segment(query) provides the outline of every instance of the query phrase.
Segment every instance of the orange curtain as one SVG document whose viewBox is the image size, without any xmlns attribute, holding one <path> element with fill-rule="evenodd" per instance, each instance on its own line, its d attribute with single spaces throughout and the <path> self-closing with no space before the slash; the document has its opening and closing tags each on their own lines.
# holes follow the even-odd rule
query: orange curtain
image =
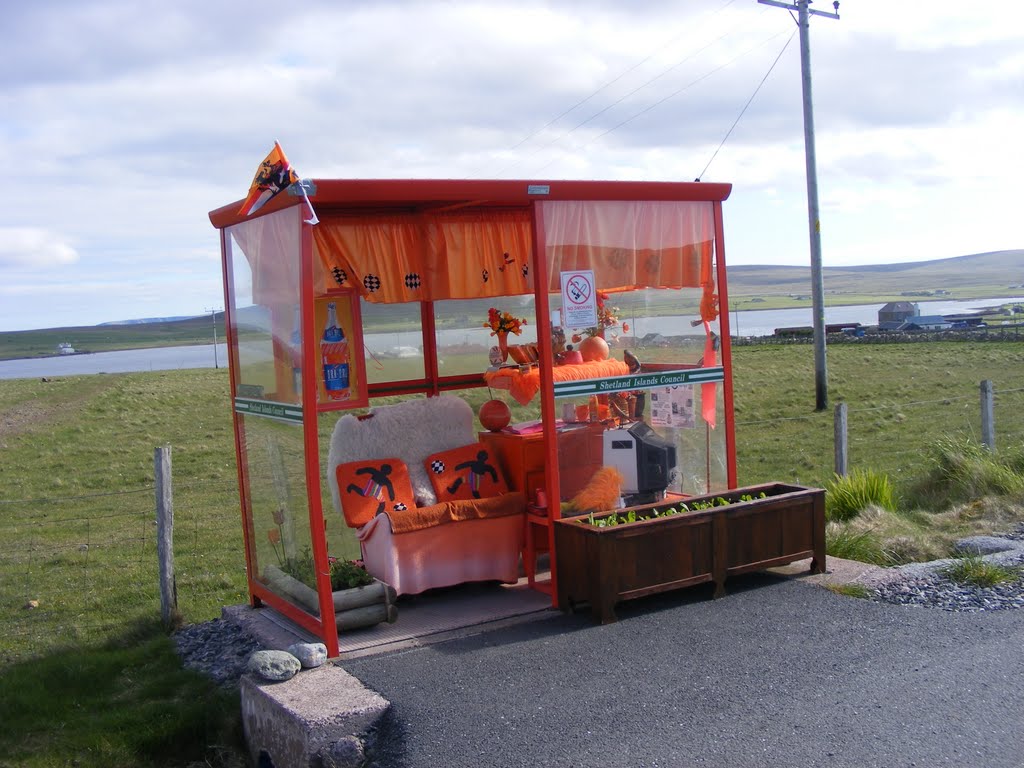
<svg viewBox="0 0 1024 768">
<path fill-rule="evenodd" d="M 368 302 L 387 303 L 433 300 L 482 298 L 532 293 L 532 228 L 529 210 L 498 211 L 457 211 L 433 214 L 379 215 L 345 218 L 323 217 L 314 231 L 314 251 L 328 285 L 354 287 Z"/>
<path fill-rule="evenodd" d="M 629 202 L 617 201 L 571 202 L 554 201 L 541 203 L 545 229 L 544 237 L 549 258 L 548 291 L 560 291 L 560 272 L 581 269 L 593 269 L 598 288 L 610 292 L 647 287 L 673 288 L 702 286 L 704 274 L 711 272 L 713 241 L 713 210 L 711 202 Z"/>
<path fill-rule="evenodd" d="M 428 300 L 430 296 L 425 287 L 427 259 L 421 219 L 413 215 L 371 215 L 357 218 L 333 218 L 325 215 L 313 230 L 315 255 L 326 274 L 327 285 L 355 288 L 368 302 L 393 303 Z"/>
<path fill-rule="evenodd" d="M 431 289 L 434 298 L 463 299 L 508 296 L 533 292 L 532 260 L 532 225 L 529 210 L 491 210 L 485 211 L 459 211 L 426 215 L 431 263 Z"/>
</svg>

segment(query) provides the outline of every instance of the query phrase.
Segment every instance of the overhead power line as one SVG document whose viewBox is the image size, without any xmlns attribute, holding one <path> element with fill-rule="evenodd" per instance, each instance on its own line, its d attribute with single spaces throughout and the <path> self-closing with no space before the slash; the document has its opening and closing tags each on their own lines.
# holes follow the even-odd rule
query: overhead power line
<svg viewBox="0 0 1024 768">
<path fill-rule="evenodd" d="M 573 151 L 580 151 L 596 141 L 626 125 L 644 114 L 651 111 L 657 107 L 733 64 L 783 34 L 785 32 L 779 32 L 751 47 L 724 63 L 708 71 L 674 91 L 636 112 L 629 117 L 597 135 L 585 143 L 572 148 Z M 556 160 L 553 159 L 537 170 L 536 175 Z"/>
<path fill-rule="evenodd" d="M 740 24 L 726 32 L 697 51 L 692 53 L 605 107 L 578 123 L 572 128 L 532 151 L 530 157 L 560 141 L 591 121 L 639 91 L 647 87 L 723 39 L 734 33 L 738 27 L 745 26 Z M 652 59 L 654 55 L 678 41 L 684 34 L 680 34 L 663 44 L 639 62 L 628 68 L 587 96 L 574 104 L 515 144 L 509 151 L 516 150 L 571 113 Z M 696 26 L 697 30 L 737 1 L 729 0 Z M 522 159 L 516 159 L 497 172 L 499 176 L 522 161 Z M 695 28 L 689 28 L 685 34 L 693 33 Z"/>
<path fill-rule="evenodd" d="M 744 106 L 704 168 L 695 180 L 700 181 L 727 140 L 761 88 L 764 84 L 788 47 L 796 33 L 795 30 L 787 40 L 764 76 Z"/>
</svg>

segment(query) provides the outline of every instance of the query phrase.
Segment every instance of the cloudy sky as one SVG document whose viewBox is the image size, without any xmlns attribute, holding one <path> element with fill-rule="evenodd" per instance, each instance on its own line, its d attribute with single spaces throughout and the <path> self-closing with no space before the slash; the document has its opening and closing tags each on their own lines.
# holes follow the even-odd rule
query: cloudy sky
<svg viewBox="0 0 1024 768">
<path fill-rule="evenodd" d="M 38 0 L 3 4 L 4 43 L 0 48 L 0 133 L 9 169 L 0 196 L 0 330 L 82 325 L 139 317 L 197 314 L 223 305 L 217 235 L 206 217 L 210 210 L 243 197 L 259 162 L 278 139 L 301 176 L 316 178 L 462 178 L 694 180 L 732 182 L 734 190 L 724 209 L 729 264 L 807 264 L 809 258 L 798 36 L 789 12 L 748 0 L 514 0 L 465 1 L 311 0 L 289 4 L 259 0 Z M 814 16 L 810 30 L 824 265 L 833 266 L 918 260 L 1024 247 L 1021 183 L 1024 165 L 1024 4 L 1011 0 L 974 4 L 956 0 L 842 0 L 839 21 Z"/>
</svg>

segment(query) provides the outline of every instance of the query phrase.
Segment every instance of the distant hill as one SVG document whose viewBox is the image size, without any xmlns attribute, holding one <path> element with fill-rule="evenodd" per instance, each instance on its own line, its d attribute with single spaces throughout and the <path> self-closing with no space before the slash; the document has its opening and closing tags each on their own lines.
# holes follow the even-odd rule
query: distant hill
<svg viewBox="0 0 1024 768">
<path fill-rule="evenodd" d="M 822 267 L 827 302 L 837 294 L 848 294 L 853 297 L 874 296 L 880 298 L 943 291 L 954 297 L 977 298 L 1005 295 L 1024 290 L 1024 249 L 1018 249 L 977 254 L 927 261 L 844 267 Z M 727 267 L 730 296 L 757 295 L 774 296 L 810 293 L 810 267 L 742 265 Z"/>
<path fill-rule="evenodd" d="M 977 299 L 1024 295 L 1024 249 L 975 254 L 931 261 L 845 267 L 823 267 L 825 299 L 827 305 L 873 303 L 897 300 L 948 299 Z M 68 342 L 81 353 L 130 348 L 212 343 L 212 318 L 207 314 L 198 316 L 129 320 L 92 326 L 56 328 L 27 331 L 0 332 L 0 359 L 56 354 L 58 343 Z M 811 290 L 810 267 L 753 265 L 728 267 L 730 308 L 745 310 L 809 306 Z M 366 305 L 363 310 L 364 318 L 378 327 L 389 323 L 396 329 L 416 326 L 420 311 L 415 303 L 392 305 Z M 479 299 L 460 307 L 464 314 L 452 319 L 466 328 L 480 320 L 495 300 Z M 251 307 L 240 309 L 237 320 L 242 328 L 268 328 L 269 322 L 265 308 Z M 223 311 L 215 314 L 218 340 L 224 341 Z"/>
</svg>

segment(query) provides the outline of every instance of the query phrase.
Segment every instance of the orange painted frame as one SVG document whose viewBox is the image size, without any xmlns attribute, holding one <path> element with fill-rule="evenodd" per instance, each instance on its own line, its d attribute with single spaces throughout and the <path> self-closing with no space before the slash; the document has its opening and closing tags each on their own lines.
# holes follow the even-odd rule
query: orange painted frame
<svg viewBox="0 0 1024 768">
<path fill-rule="evenodd" d="M 539 288 L 537 275 L 547 275 L 546 253 L 542 241 L 542 214 L 535 204 L 536 200 L 648 200 L 713 203 L 716 279 L 719 298 L 726 418 L 727 484 L 736 487 L 735 439 L 732 415 L 733 401 L 726 273 L 721 204 L 731 193 L 731 185 L 707 183 L 637 182 L 443 180 L 311 180 L 317 189 L 311 196 L 321 216 L 329 216 L 334 209 L 346 211 L 477 206 L 529 206 L 533 222 L 534 258 L 533 289 L 536 305 L 540 359 L 552 359 L 550 336 L 550 309 L 547 291 Z M 307 489 L 321 616 L 331 621 L 321 621 L 281 599 L 250 578 L 249 583 L 253 604 L 264 601 L 323 638 L 330 655 L 337 655 L 338 643 L 328 575 L 319 471 L 319 443 L 316 424 L 318 412 L 339 408 L 303 407 L 303 420 Z M 484 385 L 482 375 L 438 377 L 436 337 L 432 302 L 421 302 L 421 316 L 425 366 L 423 379 L 365 385 L 365 399 L 391 394 L 438 394 L 444 390 Z M 303 223 L 301 239 L 301 283 L 303 338 L 316 339 L 313 309 L 313 262 L 311 225 Z M 556 416 L 551 368 L 541 366 L 541 412 L 545 435 L 553 435 Z M 225 228 L 246 219 L 238 214 L 238 201 L 210 212 L 211 223 L 222 231 L 221 242 L 226 284 L 230 273 L 226 259 Z M 548 466 L 547 497 L 559 498 L 557 443 L 546 439 Z M 236 442 L 243 507 L 248 480 L 245 469 L 244 426 L 241 415 L 235 414 Z M 553 602 L 557 600 L 556 570 L 553 521 L 561 516 L 557 505 L 551 505 L 549 521 Z M 291 206 L 305 204 L 300 198 L 280 194 L 255 215 L 267 215 Z M 316 402 L 316 377 L 303 375 L 303 404 Z M 303 344 L 303 372 L 316 369 L 316 344 Z M 251 533 L 247 527 L 246 564 L 252 566 Z M 232 365 L 237 366 L 237 339 L 233 339 Z M 225 286 L 225 307 L 229 307 L 229 287 Z M 346 402 L 344 408 L 361 406 Z"/>
</svg>

